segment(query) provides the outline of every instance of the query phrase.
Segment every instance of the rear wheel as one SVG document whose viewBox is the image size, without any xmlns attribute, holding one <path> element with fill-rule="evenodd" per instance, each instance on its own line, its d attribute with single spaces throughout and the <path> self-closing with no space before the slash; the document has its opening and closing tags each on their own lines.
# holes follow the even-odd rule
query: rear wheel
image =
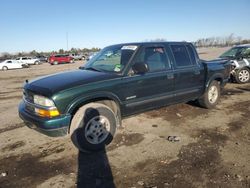
<svg viewBox="0 0 250 188">
<path fill-rule="evenodd" d="M 74 116 L 71 123 L 70 131 L 71 139 L 73 143 L 79 150 L 84 152 L 89 151 L 96 151 L 103 150 L 112 140 L 116 130 L 116 120 L 115 113 L 107 106 L 102 104 L 96 103 L 89 103 L 78 110 Z"/>
<path fill-rule="evenodd" d="M 54 60 L 53 65 L 57 65 L 58 63 L 59 62 L 55 61 Z"/>
<path fill-rule="evenodd" d="M 235 78 L 236 82 L 241 84 L 246 83 L 250 81 L 250 70 L 247 68 L 243 68 L 236 71 L 236 73 Z"/>
<path fill-rule="evenodd" d="M 9 69 L 7 68 L 9 67 L 6 66 L 2 67 L 3 72 L 4 71 L 7 71 Z"/>
<path fill-rule="evenodd" d="M 202 107 L 210 109 L 210 108 L 214 108 L 218 103 L 220 96 L 220 86 L 218 82 L 219 81 L 213 80 L 215 81 L 212 81 L 207 89 L 207 90 L 201 98 L 197 100 Z"/>
<path fill-rule="evenodd" d="M 37 61 L 36 60 L 34 64 L 37 65 L 40 63 Z"/>
</svg>

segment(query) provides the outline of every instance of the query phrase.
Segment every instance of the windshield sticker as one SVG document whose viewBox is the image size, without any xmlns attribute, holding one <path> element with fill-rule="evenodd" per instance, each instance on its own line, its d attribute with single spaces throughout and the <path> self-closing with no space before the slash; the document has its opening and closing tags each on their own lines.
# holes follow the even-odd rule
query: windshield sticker
<svg viewBox="0 0 250 188">
<path fill-rule="evenodd" d="M 127 46 L 124 46 L 120 49 L 125 50 L 134 50 L 134 52 L 137 48 L 137 46 L 131 45 Z"/>
<path fill-rule="evenodd" d="M 120 64 L 116 64 L 114 70 L 116 72 L 120 72 L 121 70 L 121 65 Z"/>
</svg>

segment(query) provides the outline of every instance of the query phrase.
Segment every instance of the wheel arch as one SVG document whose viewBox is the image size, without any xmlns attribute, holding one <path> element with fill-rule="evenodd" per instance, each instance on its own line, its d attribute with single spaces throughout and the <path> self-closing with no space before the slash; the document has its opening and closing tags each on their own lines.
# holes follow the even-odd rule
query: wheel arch
<svg viewBox="0 0 250 188">
<path fill-rule="evenodd" d="M 250 72 L 250 64 L 249 66 L 245 66 L 244 68 L 248 69 Z"/>
<path fill-rule="evenodd" d="M 5 70 L 9 70 L 9 67 L 7 65 L 3 65 L 5 66 L 2 66 L 2 70 L 4 70 L 4 67 L 8 68 Z"/>
<path fill-rule="evenodd" d="M 65 112 L 71 114 L 72 116 L 73 117 L 78 110 L 78 109 L 87 104 L 95 102 L 96 103 L 100 103 L 106 105 L 112 109 L 116 115 L 117 119 L 117 126 L 120 126 L 121 124 L 121 103 L 117 96 L 114 95 L 109 93 L 104 93 L 106 94 L 97 94 L 86 97 L 82 98 L 84 97 L 79 98 L 71 103 Z"/>
<path fill-rule="evenodd" d="M 223 83 L 223 75 L 221 74 L 216 74 L 212 76 L 206 84 L 206 90 L 207 90 L 212 81 L 216 80 L 217 81 L 218 81 L 220 86 L 222 87 Z"/>
<path fill-rule="evenodd" d="M 245 65 L 247 66 L 243 66 L 241 67 L 235 68 L 235 71 L 238 71 L 242 69 L 246 69 L 245 68 L 249 70 L 250 72 L 250 64 L 249 66 Z"/>
</svg>

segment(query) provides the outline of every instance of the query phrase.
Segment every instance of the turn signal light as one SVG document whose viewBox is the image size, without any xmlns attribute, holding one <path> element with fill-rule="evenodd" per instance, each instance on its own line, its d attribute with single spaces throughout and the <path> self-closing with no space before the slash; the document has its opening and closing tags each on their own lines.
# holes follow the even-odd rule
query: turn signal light
<svg viewBox="0 0 250 188">
<path fill-rule="evenodd" d="M 39 116 L 44 117 L 50 117 L 48 118 L 54 117 L 59 115 L 61 114 L 57 111 L 59 110 L 47 110 L 35 108 L 35 111 Z"/>
</svg>

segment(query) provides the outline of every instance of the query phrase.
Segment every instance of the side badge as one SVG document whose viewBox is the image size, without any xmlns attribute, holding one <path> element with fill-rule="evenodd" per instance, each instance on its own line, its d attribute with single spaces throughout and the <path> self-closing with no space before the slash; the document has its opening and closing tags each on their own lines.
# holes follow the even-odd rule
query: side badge
<svg viewBox="0 0 250 188">
<path fill-rule="evenodd" d="M 135 96 L 129 96 L 131 97 L 127 97 L 126 100 L 133 99 L 137 97 Z"/>
</svg>

